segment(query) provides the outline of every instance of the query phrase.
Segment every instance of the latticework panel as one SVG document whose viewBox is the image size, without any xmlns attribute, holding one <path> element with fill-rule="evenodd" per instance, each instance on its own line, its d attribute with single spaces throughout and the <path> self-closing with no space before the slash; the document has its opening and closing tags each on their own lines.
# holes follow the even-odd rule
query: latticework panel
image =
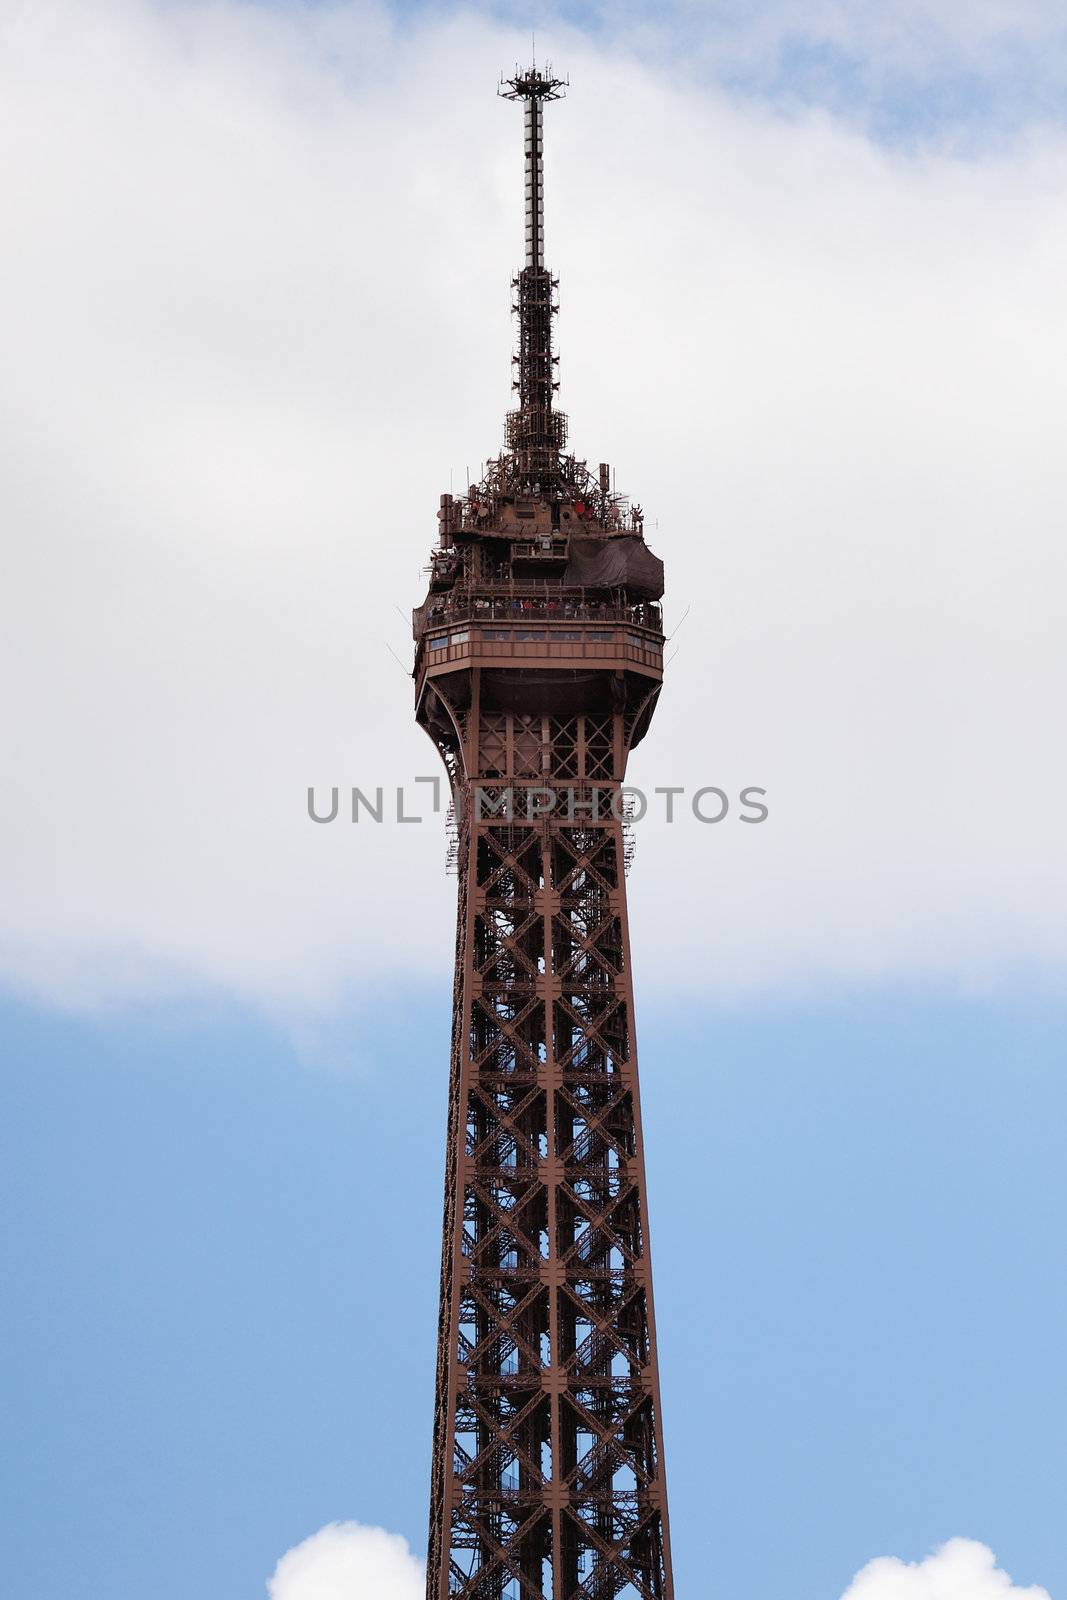
<svg viewBox="0 0 1067 1600">
<path fill-rule="evenodd" d="M 463 804 L 459 849 L 460 891 L 428 1600 L 672 1600 L 626 920 L 622 830 L 614 816 L 574 823 L 562 811 L 533 821 L 481 817 Z M 617 718 L 500 716 L 481 719 L 479 763 L 483 777 L 617 780 L 622 731 Z"/>
</svg>

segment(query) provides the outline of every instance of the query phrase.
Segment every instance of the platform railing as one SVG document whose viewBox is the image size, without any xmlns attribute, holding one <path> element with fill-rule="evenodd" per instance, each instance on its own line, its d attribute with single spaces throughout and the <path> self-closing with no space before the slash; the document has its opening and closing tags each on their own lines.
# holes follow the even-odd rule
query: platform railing
<svg viewBox="0 0 1067 1600">
<path fill-rule="evenodd" d="M 583 589 L 550 589 L 542 584 L 515 584 L 505 589 L 498 587 L 459 592 L 436 599 L 421 611 L 421 630 L 462 621 L 520 622 L 536 620 L 537 625 L 581 621 L 621 622 L 658 632 L 662 632 L 662 610 L 654 601 L 632 603 L 594 598 Z"/>
</svg>

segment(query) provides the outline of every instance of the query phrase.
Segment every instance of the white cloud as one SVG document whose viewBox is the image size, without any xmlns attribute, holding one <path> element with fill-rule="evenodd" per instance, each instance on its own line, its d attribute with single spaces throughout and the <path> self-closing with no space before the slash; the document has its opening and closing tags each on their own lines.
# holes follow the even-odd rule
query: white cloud
<svg viewBox="0 0 1067 1600">
<path fill-rule="evenodd" d="M 424 1565 L 412 1555 L 405 1539 L 375 1527 L 350 1522 L 331 1524 L 283 1555 L 266 1586 L 270 1600 L 423 1600 L 425 1589 Z"/>
<path fill-rule="evenodd" d="M 1038 1587 L 1017 1587 L 998 1566 L 993 1551 L 974 1541 L 958 1538 L 950 1541 L 927 1559 L 915 1564 L 907 1564 L 894 1558 L 883 1558 L 872 1562 L 857 1576 L 842 1600 L 1051 1600 L 1046 1590 Z"/>
<path fill-rule="evenodd" d="M 0 318 L 5 354 L 0 520 L 6 551 L 0 669 L 15 692 L 2 736 L 0 972 L 8 983 L 58 1004 L 95 1005 L 203 986 L 313 1017 L 386 982 L 450 970 L 452 904 L 440 827 L 314 827 L 303 813 L 306 785 L 391 785 L 434 770 L 434 755 L 412 723 L 403 614 L 419 597 L 438 493 L 497 446 L 508 397 L 509 279 L 520 246 L 520 119 L 491 95 L 497 70 L 525 50 L 524 35 L 472 16 L 395 26 L 372 5 L 283 12 L 246 6 L 50 1 L 8 12 L 0 28 L 0 106 L 5 192 Z M 635 782 L 767 786 L 772 819 L 763 827 L 642 826 L 632 884 L 641 986 L 701 987 L 722 996 L 901 979 L 981 988 L 1033 977 L 1061 989 L 1067 970 L 1067 840 L 1060 822 L 1067 501 L 1061 462 L 1067 342 L 1061 307 L 1067 144 L 1048 131 L 1007 155 L 970 162 L 886 152 L 822 115 L 781 122 L 559 30 L 543 44 L 571 73 L 573 92 L 551 115 L 548 222 L 550 263 L 562 273 L 562 396 L 579 450 L 610 461 L 650 514 L 650 538 L 666 560 L 672 625 L 691 601 L 655 729 L 633 764 Z"/>
</svg>

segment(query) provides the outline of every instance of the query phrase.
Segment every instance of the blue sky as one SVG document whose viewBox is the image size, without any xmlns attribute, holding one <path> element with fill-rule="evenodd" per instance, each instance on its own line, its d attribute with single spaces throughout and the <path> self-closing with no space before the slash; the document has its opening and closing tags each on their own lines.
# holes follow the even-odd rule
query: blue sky
<svg viewBox="0 0 1067 1600">
<path fill-rule="evenodd" d="M 4 1493 L 10 1516 L 6 1558 L 13 1588 L 48 1600 L 69 1594 L 256 1595 L 281 1551 L 326 1522 L 358 1515 L 423 1541 L 448 997 L 443 975 L 435 991 L 382 1000 L 404 1017 L 398 1034 L 375 1018 L 358 1029 L 365 1070 L 357 1075 L 307 1071 L 275 1031 L 236 1009 L 144 1013 L 105 1023 L 79 1022 L 12 1005 L 5 1008 L 5 1281 L 19 1286 L 9 1314 L 8 1435 L 19 1442 Z M 929 994 L 890 992 L 754 1015 L 664 1011 L 647 995 L 640 1015 L 678 1592 L 822 1600 L 879 1552 L 917 1558 L 955 1532 L 988 1541 L 1017 1581 L 1063 1590 L 1064 1373 L 1062 1012 L 1052 1008 L 950 1004 Z"/>
<path fill-rule="evenodd" d="M 496 445 L 506 390 L 509 271 L 518 241 L 517 132 L 491 94 L 530 21 L 518 8 L 58 3 L 0 24 L 0 93 L 12 211 L 3 327 L 15 377 L 0 491 L 11 578 L 1 645 L 9 684 L 0 918 L 6 1585 L 33 1600 L 261 1596 L 280 1556 L 330 1522 L 360 1521 L 425 1544 L 454 895 L 439 818 L 413 829 L 312 828 L 303 813 L 306 784 L 405 782 L 430 768 L 396 664 L 445 478 Z M 876 1556 L 917 1563 L 954 1536 L 987 1544 L 1015 1583 L 1066 1595 L 1064 1170 L 1067 868 L 1062 825 L 1063 371 L 1065 25 L 1052 5 L 768 4 L 540 11 L 537 36 L 575 85 L 550 132 L 549 250 L 564 279 L 564 394 L 591 457 L 604 444 L 648 509 L 676 623 L 693 602 L 640 781 L 768 785 L 766 829 L 657 828 L 640 835 L 630 892 L 678 1597 L 837 1600 Z M 881 1574 L 860 1600 L 958 1600 Z M 278 1588 L 273 1600 L 364 1600 L 359 1588 Z"/>
</svg>

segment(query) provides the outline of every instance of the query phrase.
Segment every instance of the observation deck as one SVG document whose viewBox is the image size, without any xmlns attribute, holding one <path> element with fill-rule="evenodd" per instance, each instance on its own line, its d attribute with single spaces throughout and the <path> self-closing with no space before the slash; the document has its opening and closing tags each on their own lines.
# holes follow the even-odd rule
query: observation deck
<svg viewBox="0 0 1067 1600">
<path fill-rule="evenodd" d="M 659 681 L 662 677 L 663 639 L 659 606 L 653 603 L 630 603 L 587 595 L 585 590 L 548 590 L 531 585 L 506 591 L 448 596 L 447 601 L 431 602 L 423 610 L 422 625 L 417 631 L 416 678 L 419 682 L 459 668 L 540 662 L 563 671 L 585 669 L 594 663 L 597 671 L 636 670 Z"/>
</svg>

